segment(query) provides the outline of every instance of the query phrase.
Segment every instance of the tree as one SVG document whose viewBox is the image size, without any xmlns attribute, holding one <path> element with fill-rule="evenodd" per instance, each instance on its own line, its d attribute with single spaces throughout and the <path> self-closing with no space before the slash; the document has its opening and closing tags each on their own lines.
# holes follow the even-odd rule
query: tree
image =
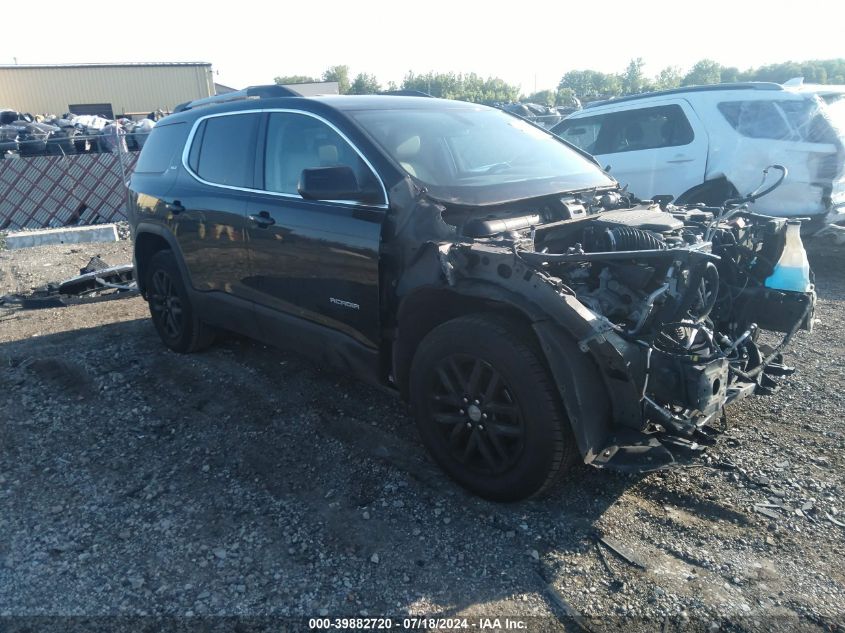
<svg viewBox="0 0 845 633">
<path fill-rule="evenodd" d="M 735 82 L 740 81 L 740 76 L 741 74 L 738 68 L 734 67 L 721 67 L 720 74 L 719 83 L 731 83 Z"/>
<path fill-rule="evenodd" d="M 641 57 L 630 60 L 625 72 L 620 76 L 622 93 L 625 94 L 635 94 L 643 92 L 651 88 L 649 83 L 643 72 L 644 61 Z"/>
<path fill-rule="evenodd" d="M 722 69 L 721 65 L 714 61 L 707 59 L 703 59 L 696 63 L 687 74 L 683 77 L 682 86 L 715 84 L 720 82 Z"/>
<path fill-rule="evenodd" d="M 411 71 L 406 74 L 402 84 L 402 90 L 415 90 L 427 93 L 439 98 L 455 99 L 479 103 L 509 102 L 516 100 L 519 94 L 519 89 L 515 86 L 508 84 L 501 79 L 493 77 L 483 78 L 474 73 L 463 74 L 449 73 L 436 73 L 430 72 L 422 75 L 418 75 Z"/>
<path fill-rule="evenodd" d="M 557 89 L 571 89 L 580 100 L 588 101 L 621 95 L 621 84 L 619 75 L 613 74 L 608 74 L 592 70 L 574 70 L 566 73 L 562 78 Z"/>
<path fill-rule="evenodd" d="M 540 104 L 549 106 L 553 106 L 555 105 L 557 93 L 553 90 L 548 89 L 533 93 L 524 97 L 520 97 L 520 101 Z"/>
<path fill-rule="evenodd" d="M 555 94 L 555 105 L 562 107 L 579 107 L 579 102 L 574 91 L 568 88 L 558 88 Z"/>
<path fill-rule="evenodd" d="M 359 73 L 353 81 L 349 89 L 349 94 L 373 94 L 377 93 L 382 89 L 375 75 L 362 73 Z"/>
<path fill-rule="evenodd" d="M 320 81 L 312 76 L 298 75 L 291 75 L 289 76 L 281 76 L 275 77 L 274 82 L 278 85 L 284 85 L 304 83 L 314 83 Z"/>
<path fill-rule="evenodd" d="M 347 94 L 350 88 L 349 71 L 349 67 L 346 65 L 338 65 L 329 67 L 323 74 L 321 79 L 325 82 L 337 82 L 340 95 L 341 94 Z"/>
<path fill-rule="evenodd" d="M 676 66 L 668 66 L 661 70 L 654 80 L 654 87 L 658 90 L 664 90 L 678 88 L 681 84 L 683 77 L 683 75 L 680 68 Z"/>
</svg>

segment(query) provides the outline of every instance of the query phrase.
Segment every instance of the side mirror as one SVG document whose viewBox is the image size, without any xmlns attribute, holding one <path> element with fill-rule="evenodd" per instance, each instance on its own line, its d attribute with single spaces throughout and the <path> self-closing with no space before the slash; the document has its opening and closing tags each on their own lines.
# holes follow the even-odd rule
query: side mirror
<svg viewBox="0 0 845 633">
<path fill-rule="evenodd" d="M 372 192 L 362 190 L 352 169 L 347 166 L 332 166 L 307 169 L 302 170 L 298 191 L 304 199 L 313 200 L 326 200 L 331 201 L 348 200 L 366 203 L 372 203 L 377 201 L 377 196 Z"/>
</svg>

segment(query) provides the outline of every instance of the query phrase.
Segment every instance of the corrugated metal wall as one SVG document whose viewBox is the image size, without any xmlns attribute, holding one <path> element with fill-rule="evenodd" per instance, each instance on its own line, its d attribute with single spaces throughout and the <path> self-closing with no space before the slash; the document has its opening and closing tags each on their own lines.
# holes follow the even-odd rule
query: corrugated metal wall
<svg viewBox="0 0 845 633">
<path fill-rule="evenodd" d="M 0 66 L 0 107 L 36 114 L 61 114 L 67 111 L 70 104 L 110 103 L 116 115 L 125 112 L 149 112 L 157 109 L 170 110 L 179 103 L 214 95 L 211 64 L 185 64 L 45 66 Z"/>
</svg>

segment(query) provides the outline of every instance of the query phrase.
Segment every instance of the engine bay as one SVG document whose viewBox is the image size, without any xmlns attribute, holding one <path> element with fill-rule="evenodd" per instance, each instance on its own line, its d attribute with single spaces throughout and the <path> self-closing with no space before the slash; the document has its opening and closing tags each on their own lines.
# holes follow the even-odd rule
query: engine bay
<svg viewBox="0 0 845 633">
<path fill-rule="evenodd" d="M 781 352 L 799 328 L 811 329 L 815 296 L 811 281 L 800 287 L 778 287 L 770 282 L 784 254 L 790 222 L 784 219 L 756 215 L 740 204 L 723 207 L 675 206 L 667 197 L 644 202 L 617 190 L 581 193 L 537 202 L 519 203 L 480 213 L 465 209 L 444 209 L 443 220 L 457 227 L 459 240 L 505 249 L 564 295 L 576 298 L 610 331 L 640 352 L 644 364 L 637 382 L 642 410 L 642 430 L 675 437 L 689 445 L 707 444 L 713 422 L 721 417 L 727 403 L 752 393 L 767 394 L 778 388 L 776 378 L 794 371 L 784 364 Z M 762 329 L 782 333 L 783 339 L 772 347 L 759 339 Z"/>
</svg>

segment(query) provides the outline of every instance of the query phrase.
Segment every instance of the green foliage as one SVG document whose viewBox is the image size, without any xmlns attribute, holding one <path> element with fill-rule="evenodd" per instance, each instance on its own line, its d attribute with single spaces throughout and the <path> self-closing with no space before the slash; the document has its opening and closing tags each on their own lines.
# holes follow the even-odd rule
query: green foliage
<svg viewBox="0 0 845 633">
<path fill-rule="evenodd" d="M 474 73 L 463 74 L 449 73 L 429 73 L 417 75 L 411 71 L 405 77 L 402 84 L 402 89 L 422 91 L 436 97 L 461 100 L 477 103 L 510 102 L 516 100 L 519 94 L 519 88 L 506 83 L 502 79 L 493 77 L 483 78 Z"/>
<path fill-rule="evenodd" d="M 284 85 L 304 83 L 314 83 L 320 81 L 312 76 L 298 75 L 291 75 L 289 76 L 281 76 L 275 77 L 274 82 L 278 85 Z"/>
<path fill-rule="evenodd" d="M 735 67 L 726 67 L 713 60 L 701 59 L 685 73 L 675 65 L 664 68 L 652 79 L 644 74 L 645 61 L 641 58 L 633 58 L 622 73 L 605 73 L 593 70 L 572 70 L 563 75 L 556 89 L 542 90 L 521 99 L 551 106 L 573 106 L 577 100 L 586 102 L 653 90 L 664 90 L 683 86 L 746 81 L 767 81 L 781 83 L 796 77 L 803 77 L 807 83 L 845 84 L 845 58 L 777 63 L 743 71 Z M 399 87 L 393 80 L 387 83 L 386 90 L 417 90 L 437 97 L 481 103 L 511 102 L 519 99 L 519 89 L 496 77 L 482 77 L 474 73 L 434 73 L 417 74 L 410 70 Z M 337 81 L 340 94 L 372 94 L 382 90 L 379 81 L 374 74 L 360 73 L 351 81 L 349 66 L 337 65 L 329 68 L 322 74 L 322 81 Z M 303 83 L 321 81 L 313 77 L 301 75 L 275 77 L 276 84 Z"/>
<path fill-rule="evenodd" d="M 634 94 L 647 91 L 652 89 L 652 84 L 645 76 L 643 70 L 644 62 L 642 58 L 637 58 L 630 61 L 625 71 L 620 77 L 621 90 L 623 94 Z"/>
<path fill-rule="evenodd" d="M 614 74 L 608 74 L 592 70 L 573 70 L 565 74 L 558 85 L 558 89 L 569 89 L 580 99 L 587 101 L 615 96 L 622 94 L 620 75 Z"/>
<path fill-rule="evenodd" d="M 571 107 L 576 106 L 577 102 L 575 94 L 573 90 L 569 88 L 563 88 L 555 90 L 551 89 L 539 91 L 526 96 L 522 96 L 518 99 L 523 102 L 534 103 L 550 106 L 554 106 Z"/>
<path fill-rule="evenodd" d="M 682 70 L 676 66 L 668 66 L 661 70 L 657 76 L 655 77 L 653 85 L 655 90 L 664 90 L 678 88 L 681 84 L 683 77 Z"/>
<path fill-rule="evenodd" d="M 375 75 L 363 73 L 359 73 L 353 81 L 349 89 L 349 94 L 373 94 L 377 93 L 382 89 Z"/>
<path fill-rule="evenodd" d="M 568 88 L 558 88 L 556 92 L 556 106 L 569 107 L 577 107 L 579 103 L 577 96 L 574 91 Z"/>
<path fill-rule="evenodd" d="M 825 60 L 813 60 L 802 62 L 789 62 L 767 65 L 743 74 L 742 80 L 767 81 L 782 83 L 792 78 L 799 77 L 804 77 L 805 82 L 809 83 L 832 84 L 845 84 L 845 58 Z"/>
<path fill-rule="evenodd" d="M 740 77 L 741 73 L 738 68 L 734 67 L 720 67 L 720 83 L 731 83 L 741 81 Z"/>
<path fill-rule="evenodd" d="M 719 83 L 721 79 L 721 65 L 714 61 L 707 59 L 703 59 L 696 63 L 683 78 L 682 83 L 683 86 L 712 84 Z"/>
<path fill-rule="evenodd" d="M 322 80 L 326 82 L 337 82 L 340 94 L 348 94 L 350 89 L 349 68 L 347 65 L 337 65 L 328 68 L 322 75 Z"/>
<path fill-rule="evenodd" d="M 807 83 L 845 84 L 845 59 L 819 60 L 800 62 L 785 62 L 742 71 L 735 67 L 726 67 L 713 60 L 705 59 L 698 61 L 685 73 L 678 67 L 670 66 L 661 70 L 653 80 L 649 80 L 643 73 L 644 62 L 640 57 L 630 61 L 625 71 L 620 74 L 609 74 L 591 70 L 575 70 L 567 72 L 560 81 L 559 88 L 571 89 L 578 98 L 585 102 L 653 90 L 663 90 L 685 86 L 746 81 L 767 81 L 781 83 L 795 77 L 803 77 Z"/>
<path fill-rule="evenodd" d="M 548 89 L 546 90 L 542 90 L 524 97 L 520 97 L 520 101 L 550 106 L 556 105 L 557 92 L 553 90 Z"/>
</svg>

